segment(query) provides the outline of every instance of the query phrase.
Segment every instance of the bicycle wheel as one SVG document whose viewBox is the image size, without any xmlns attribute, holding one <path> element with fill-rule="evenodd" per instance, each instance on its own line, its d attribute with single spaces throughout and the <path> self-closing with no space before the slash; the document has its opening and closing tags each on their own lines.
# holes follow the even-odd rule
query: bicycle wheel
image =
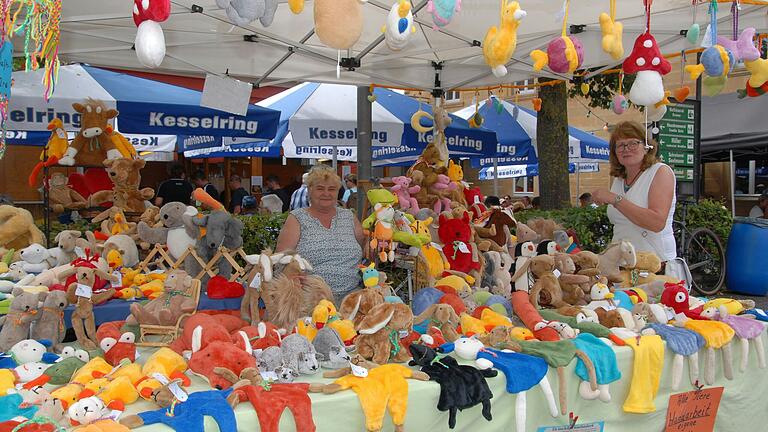
<svg viewBox="0 0 768 432">
<path fill-rule="evenodd" d="M 687 253 L 686 259 L 692 276 L 692 289 L 703 295 L 713 295 L 720 291 L 724 282 L 725 276 L 725 256 L 722 244 L 717 235 L 707 228 L 698 228 L 692 231 L 690 236 L 686 241 L 685 249 Z"/>
</svg>

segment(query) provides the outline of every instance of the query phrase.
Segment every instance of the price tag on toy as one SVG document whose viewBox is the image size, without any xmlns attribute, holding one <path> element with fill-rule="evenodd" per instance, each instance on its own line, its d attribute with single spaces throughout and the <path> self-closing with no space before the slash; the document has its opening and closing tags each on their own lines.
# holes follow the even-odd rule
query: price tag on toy
<svg viewBox="0 0 768 432">
<path fill-rule="evenodd" d="M 111 285 L 114 288 L 122 288 L 123 284 L 122 279 L 122 273 L 118 270 L 112 271 L 112 275 L 116 278 L 115 282 L 112 282 Z"/>
<path fill-rule="evenodd" d="M 89 299 L 92 297 L 93 291 L 92 287 L 87 285 L 78 283 L 76 287 L 76 291 L 75 292 L 76 296 L 80 297 L 89 298 Z"/>
<path fill-rule="evenodd" d="M 360 377 L 364 377 L 363 378 L 368 376 L 368 369 L 350 362 L 350 367 L 352 372 L 354 376 Z"/>
<path fill-rule="evenodd" d="M 465 253 L 470 253 L 470 251 L 466 243 L 462 242 L 457 242 L 457 247 L 460 252 Z"/>
<path fill-rule="evenodd" d="M 558 269 L 554 269 L 553 271 L 554 275 L 558 278 L 561 276 L 561 272 Z"/>
<path fill-rule="evenodd" d="M 279 380 L 279 378 L 276 372 L 274 371 L 260 371 L 260 374 L 263 380 L 275 382 Z"/>
<path fill-rule="evenodd" d="M 254 289 L 259 290 L 261 287 L 262 281 L 262 277 L 260 273 L 256 273 L 255 277 L 252 279 L 249 286 Z"/>
<path fill-rule="evenodd" d="M 188 396 L 186 392 L 179 386 L 177 382 L 172 382 L 168 387 L 169 390 L 179 402 L 185 402 L 188 398 Z"/>
<path fill-rule="evenodd" d="M 115 421 L 118 421 L 120 416 L 122 415 L 123 411 L 117 410 L 111 410 L 111 412 L 107 415 L 107 419 L 111 419 Z"/>
</svg>

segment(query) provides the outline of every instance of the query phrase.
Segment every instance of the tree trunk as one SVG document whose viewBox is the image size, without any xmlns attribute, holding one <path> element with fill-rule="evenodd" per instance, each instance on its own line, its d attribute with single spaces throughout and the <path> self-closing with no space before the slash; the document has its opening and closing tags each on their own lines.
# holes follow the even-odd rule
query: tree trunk
<svg viewBox="0 0 768 432">
<path fill-rule="evenodd" d="M 540 87 L 539 96 L 542 100 L 541 109 L 538 113 L 537 128 L 537 143 L 539 166 L 539 191 L 541 208 L 545 210 L 557 209 L 570 206 L 570 191 L 568 167 L 569 139 L 568 128 L 566 83 L 562 81 L 555 85 Z M 539 78 L 540 83 L 550 81 L 546 78 Z"/>
</svg>

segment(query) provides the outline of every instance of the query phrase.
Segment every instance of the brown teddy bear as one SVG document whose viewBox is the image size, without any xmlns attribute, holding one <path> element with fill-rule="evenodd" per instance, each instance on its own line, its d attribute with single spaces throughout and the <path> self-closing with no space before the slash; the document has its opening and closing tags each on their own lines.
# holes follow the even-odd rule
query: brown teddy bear
<svg viewBox="0 0 768 432">
<path fill-rule="evenodd" d="M 564 253 L 558 253 L 554 256 L 555 268 L 560 274 L 558 278 L 563 295 L 563 301 L 571 305 L 587 305 L 586 294 L 583 288 L 589 284 L 590 280 L 588 276 L 576 274 L 576 267 L 571 255 Z"/>
<path fill-rule="evenodd" d="M 554 273 L 555 266 L 554 257 L 547 255 L 540 255 L 530 259 L 530 264 L 529 269 L 534 276 L 535 280 L 529 294 L 529 298 L 532 305 L 536 308 L 540 306 L 555 308 L 563 307 L 569 305 L 563 299 L 563 294 L 558 279 Z"/>
<path fill-rule="evenodd" d="M 113 288 L 97 293 L 93 293 L 93 288 L 96 276 L 111 282 L 118 282 L 116 277 L 97 268 L 81 267 L 76 267 L 71 270 L 76 276 L 76 281 L 70 284 L 67 289 L 67 296 L 69 303 L 76 306 L 70 319 L 78 341 L 82 347 L 88 350 L 97 349 L 99 345 L 96 340 L 96 331 L 93 310 L 94 304 L 99 304 L 106 301 L 114 296 L 115 292 Z"/>
<path fill-rule="evenodd" d="M 619 282 L 620 286 L 625 288 L 634 287 L 650 283 L 657 280 L 665 282 L 676 283 L 680 281 L 675 278 L 663 275 L 655 274 L 661 270 L 661 260 L 654 252 L 636 252 L 636 264 L 634 268 L 630 269 L 622 269 L 620 273 L 621 281 Z"/>
<path fill-rule="evenodd" d="M 35 225 L 33 217 L 29 211 L 9 205 L 0 205 L 0 249 L 14 249 L 18 251 L 27 247 L 34 243 L 41 244 L 45 243 L 44 236 L 40 229 Z"/>
<path fill-rule="evenodd" d="M 581 251 L 572 255 L 572 258 L 576 267 L 576 274 L 592 277 L 597 277 L 600 275 L 599 264 L 599 256 L 593 252 L 589 251 Z"/>
<path fill-rule="evenodd" d="M 68 179 L 66 175 L 62 173 L 53 173 L 50 178 L 49 183 L 49 200 L 52 208 L 55 213 L 61 213 L 68 209 L 82 209 L 87 207 L 88 202 L 84 197 L 68 185 Z"/>
<path fill-rule="evenodd" d="M 0 317 L 0 327 L 0 352 L 7 352 L 15 344 L 30 337 L 30 328 L 33 322 L 37 321 L 40 317 L 38 310 L 38 301 L 44 301 L 48 293 L 44 292 L 37 294 L 29 293 L 20 288 L 14 288 L 12 292 L 14 297 L 11 302 L 9 312 L 5 315 Z"/>
<path fill-rule="evenodd" d="M 192 313 L 196 310 L 197 306 L 195 299 L 196 290 L 199 289 L 199 281 L 195 282 L 184 270 L 174 270 L 168 274 L 164 282 L 164 291 L 156 298 L 144 304 L 134 302 L 130 306 L 131 314 L 126 320 L 127 324 L 159 325 L 170 326 L 176 325 L 178 320 L 183 314 Z"/>
<path fill-rule="evenodd" d="M 413 316 L 410 307 L 402 303 L 384 303 L 373 307 L 363 321 L 355 327 L 358 333 L 356 340 L 357 352 L 366 359 L 378 364 L 392 363 L 402 363 L 410 359 L 410 353 L 400 345 L 399 332 L 412 330 Z"/>
<path fill-rule="evenodd" d="M 95 206 L 108 202 L 112 202 L 114 206 L 119 207 L 128 212 L 142 213 L 146 208 L 145 201 L 154 196 L 154 190 L 150 188 L 143 188 L 139 190 L 141 179 L 139 171 L 145 166 L 146 161 L 142 159 L 135 159 L 122 158 L 118 159 L 109 159 L 102 161 L 110 178 L 114 185 L 113 190 L 99 191 L 89 197 L 91 207 Z"/>
</svg>

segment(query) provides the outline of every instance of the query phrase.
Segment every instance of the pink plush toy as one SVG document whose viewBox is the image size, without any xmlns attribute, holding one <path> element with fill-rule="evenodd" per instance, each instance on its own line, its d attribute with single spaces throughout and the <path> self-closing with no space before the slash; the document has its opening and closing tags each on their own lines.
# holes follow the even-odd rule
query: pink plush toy
<svg viewBox="0 0 768 432">
<path fill-rule="evenodd" d="M 434 210 L 438 215 L 443 211 L 451 211 L 451 201 L 447 196 L 449 193 L 457 188 L 456 183 L 452 182 L 448 176 L 441 174 L 439 174 L 436 182 L 430 186 L 430 192 L 436 195 L 438 199 L 435 201 Z"/>
<path fill-rule="evenodd" d="M 416 213 L 420 210 L 416 198 L 412 197 L 411 194 L 417 194 L 422 188 L 418 185 L 410 186 L 412 179 L 405 176 L 399 176 L 392 178 L 394 185 L 390 189 L 398 198 L 399 205 L 402 210 L 407 211 L 412 214 Z"/>
</svg>

